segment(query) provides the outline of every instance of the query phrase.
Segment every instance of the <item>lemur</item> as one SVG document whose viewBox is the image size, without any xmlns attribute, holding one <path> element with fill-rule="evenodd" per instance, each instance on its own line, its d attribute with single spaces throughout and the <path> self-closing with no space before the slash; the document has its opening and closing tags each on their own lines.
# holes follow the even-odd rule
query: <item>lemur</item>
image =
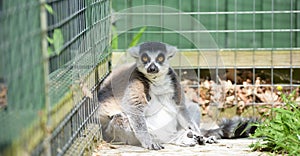
<svg viewBox="0 0 300 156">
<path fill-rule="evenodd" d="M 242 119 L 238 118 L 231 120 L 224 120 L 219 128 L 208 130 L 200 130 L 200 118 L 201 114 L 198 105 L 185 99 L 183 90 L 176 74 L 170 66 L 169 61 L 178 51 L 176 47 L 164 43 L 156 42 L 146 42 L 128 49 L 128 53 L 134 58 L 136 62 L 132 64 L 125 65 L 113 71 L 104 81 L 98 93 L 98 99 L 100 105 L 98 115 L 99 116 L 104 140 L 109 141 L 121 142 L 132 145 L 136 145 L 155 150 L 159 150 L 164 148 L 162 144 L 169 143 L 184 146 L 193 146 L 197 144 L 216 143 L 218 138 L 226 137 L 230 138 L 236 136 L 234 129 L 238 127 L 238 123 L 243 123 Z"/>
</svg>

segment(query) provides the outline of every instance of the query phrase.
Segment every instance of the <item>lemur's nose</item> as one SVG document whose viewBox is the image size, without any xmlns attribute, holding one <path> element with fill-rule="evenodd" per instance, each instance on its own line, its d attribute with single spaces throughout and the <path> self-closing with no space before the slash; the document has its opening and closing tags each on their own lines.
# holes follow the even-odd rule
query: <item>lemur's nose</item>
<svg viewBox="0 0 300 156">
<path fill-rule="evenodd" d="M 153 63 L 151 63 L 149 67 L 147 69 L 147 73 L 158 73 L 159 71 L 158 67 Z"/>
</svg>

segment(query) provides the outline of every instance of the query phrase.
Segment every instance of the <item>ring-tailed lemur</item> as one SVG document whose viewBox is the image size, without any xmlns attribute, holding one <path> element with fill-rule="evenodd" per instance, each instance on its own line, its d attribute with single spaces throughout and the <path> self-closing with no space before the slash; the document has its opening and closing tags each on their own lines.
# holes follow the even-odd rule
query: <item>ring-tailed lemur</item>
<svg viewBox="0 0 300 156">
<path fill-rule="evenodd" d="M 106 141 L 111 141 L 122 142 L 132 145 L 140 145 L 146 148 L 151 149 L 158 150 L 163 148 L 162 143 L 171 143 L 184 146 L 192 146 L 196 144 L 203 144 L 207 142 L 211 143 L 216 142 L 216 138 L 231 136 L 234 126 L 237 126 L 235 121 L 227 120 L 219 128 L 212 130 L 204 130 L 201 134 L 200 126 L 200 112 L 199 107 L 195 104 L 185 100 L 183 91 L 177 78 L 176 74 L 169 64 L 169 59 L 175 55 L 177 48 L 160 42 L 147 42 L 139 45 L 128 50 L 129 54 L 137 61 L 133 64 L 125 65 L 113 71 L 111 74 L 103 83 L 98 94 L 99 103 L 100 103 L 99 113 L 103 136 Z"/>
</svg>

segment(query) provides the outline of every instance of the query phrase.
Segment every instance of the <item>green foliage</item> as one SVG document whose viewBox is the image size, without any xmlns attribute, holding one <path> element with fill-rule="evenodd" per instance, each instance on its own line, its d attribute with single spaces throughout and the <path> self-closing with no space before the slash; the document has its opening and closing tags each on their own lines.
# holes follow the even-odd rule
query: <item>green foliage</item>
<svg viewBox="0 0 300 156">
<path fill-rule="evenodd" d="M 54 12 L 51 6 L 47 4 L 44 4 L 45 9 L 51 14 L 54 14 Z"/>
<path fill-rule="evenodd" d="M 135 34 L 131 42 L 128 47 L 131 47 L 136 46 L 139 42 L 147 27 L 142 27 L 137 34 Z M 118 37 L 117 30 L 115 26 L 110 27 L 112 28 L 112 44 L 111 42 L 112 49 L 118 49 Z"/>
<path fill-rule="evenodd" d="M 142 27 L 139 31 L 133 38 L 133 39 L 130 44 L 129 47 L 133 47 L 133 46 L 137 45 L 137 44 L 140 40 L 140 39 L 145 31 L 146 29 L 146 27 Z"/>
<path fill-rule="evenodd" d="M 64 42 L 63 35 L 61 29 L 55 29 L 53 35 L 53 41 L 54 41 L 53 43 L 54 49 L 57 55 L 59 55 L 60 51 L 60 50 L 63 46 Z"/>
<path fill-rule="evenodd" d="M 251 145 L 252 150 L 261 150 L 273 152 L 277 153 L 286 153 L 290 155 L 296 155 L 300 153 L 300 110 L 297 103 L 295 103 L 294 99 L 296 91 L 295 91 L 288 95 L 282 94 L 281 97 L 284 103 L 285 103 L 285 107 L 279 108 L 273 108 L 272 111 L 274 114 L 273 116 L 265 120 L 262 124 L 258 125 L 258 129 L 255 132 L 254 137 L 261 137 L 263 139 Z"/>
<path fill-rule="evenodd" d="M 118 37 L 117 30 L 115 26 L 113 26 L 111 27 L 112 33 L 112 45 L 111 43 L 112 49 L 118 49 Z"/>
<path fill-rule="evenodd" d="M 53 45 L 54 49 L 53 51 L 51 47 L 48 47 L 48 55 L 50 56 L 55 55 L 59 55 L 64 44 L 64 40 L 62 32 L 60 29 L 54 29 L 53 38 L 47 37 L 47 40 L 50 45 Z"/>
<path fill-rule="evenodd" d="M 50 45 L 53 45 L 54 49 L 54 51 L 49 45 L 48 50 L 48 55 L 51 56 L 55 55 L 59 55 L 64 44 L 64 40 L 63 35 L 61 29 L 54 29 L 53 36 L 53 38 L 47 37 L 47 40 Z M 44 6 L 49 13 L 53 15 L 54 15 L 54 12 L 51 6 L 47 4 L 44 4 Z"/>
</svg>

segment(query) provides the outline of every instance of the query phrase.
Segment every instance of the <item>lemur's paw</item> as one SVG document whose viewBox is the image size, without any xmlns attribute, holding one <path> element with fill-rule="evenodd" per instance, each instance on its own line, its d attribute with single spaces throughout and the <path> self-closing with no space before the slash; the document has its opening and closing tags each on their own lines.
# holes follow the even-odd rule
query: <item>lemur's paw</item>
<svg viewBox="0 0 300 156">
<path fill-rule="evenodd" d="M 143 146 L 146 148 L 152 150 L 159 150 L 164 149 L 164 146 L 163 146 L 159 143 L 152 141 Z"/>
<path fill-rule="evenodd" d="M 187 131 L 189 132 L 186 132 L 186 136 L 185 139 L 182 140 L 182 142 L 184 145 L 185 146 L 189 146 L 191 147 L 196 145 L 197 144 L 198 136 L 195 132 L 191 131 Z"/>
<path fill-rule="evenodd" d="M 204 138 L 205 142 L 206 143 L 211 144 L 218 143 L 218 141 L 216 137 L 214 136 L 209 136 L 208 138 Z"/>
<path fill-rule="evenodd" d="M 200 145 L 205 145 L 206 142 L 204 136 L 200 135 L 198 136 L 197 137 L 197 143 Z"/>
<path fill-rule="evenodd" d="M 178 143 L 182 146 L 189 146 L 191 147 L 196 145 L 197 143 L 198 145 L 198 141 L 200 137 L 199 134 L 196 133 L 196 132 L 189 130 L 187 131 L 185 131 L 183 135 L 179 138 L 180 143 Z"/>
</svg>

